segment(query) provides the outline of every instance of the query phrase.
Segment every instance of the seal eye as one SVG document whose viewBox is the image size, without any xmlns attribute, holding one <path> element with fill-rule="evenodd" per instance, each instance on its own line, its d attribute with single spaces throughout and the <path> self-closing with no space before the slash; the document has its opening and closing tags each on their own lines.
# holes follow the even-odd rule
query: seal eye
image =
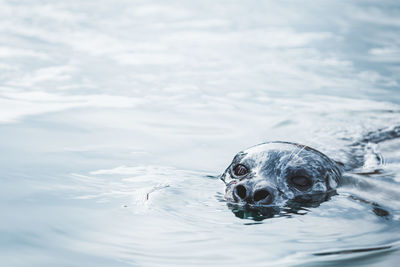
<svg viewBox="0 0 400 267">
<path fill-rule="evenodd" d="M 241 164 L 236 165 L 233 169 L 235 177 L 236 176 L 241 176 L 246 175 L 249 171 L 247 167 Z"/>
<path fill-rule="evenodd" d="M 290 179 L 291 184 L 295 186 L 298 189 L 303 191 L 309 189 L 312 185 L 311 179 L 308 178 L 303 176 L 295 176 L 291 178 Z"/>
</svg>

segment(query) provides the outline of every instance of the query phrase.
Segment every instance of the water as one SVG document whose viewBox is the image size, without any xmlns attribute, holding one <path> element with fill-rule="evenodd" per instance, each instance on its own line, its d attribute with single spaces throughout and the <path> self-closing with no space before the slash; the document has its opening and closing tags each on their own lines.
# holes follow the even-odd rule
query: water
<svg viewBox="0 0 400 267">
<path fill-rule="evenodd" d="M 373 188 L 343 187 L 331 200 L 286 216 L 259 221 L 237 217 L 223 200 L 223 183 L 217 179 L 238 151 L 268 140 L 284 140 L 307 144 L 340 161 L 347 145 L 369 131 L 400 124 L 399 64 L 400 60 L 400 5 L 395 1 L 235 1 L 99 1 L 0 1 L 0 155 L 1 181 L 0 260 L 5 266 L 244 266 L 355 266 L 396 266 L 400 257 L 400 211 L 399 200 L 400 140 L 382 142 L 376 149 L 385 157 L 385 165 L 380 174 L 357 177 L 371 183 Z M 389 213 L 379 217 L 372 202 Z"/>
</svg>

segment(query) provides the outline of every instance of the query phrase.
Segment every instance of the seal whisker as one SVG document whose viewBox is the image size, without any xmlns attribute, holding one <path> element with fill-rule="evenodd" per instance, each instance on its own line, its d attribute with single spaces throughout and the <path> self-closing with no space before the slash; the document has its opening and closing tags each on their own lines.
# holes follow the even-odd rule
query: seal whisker
<svg viewBox="0 0 400 267">
<path fill-rule="evenodd" d="M 296 151 L 296 149 L 297 149 L 299 148 L 295 147 L 291 150 L 291 152 L 289 156 L 289 163 L 291 161 Z"/>
<path fill-rule="evenodd" d="M 297 158 L 297 156 L 308 146 L 304 145 L 301 145 L 301 147 L 299 150 L 298 147 L 297 147 L 293 149 L 291 154 L 290 155 L 289 160 L 288 164 L 289 163 L 296 158 Z M 295 151 L 296 151 L 298 152 L 294 154 Z"/>
</svg>

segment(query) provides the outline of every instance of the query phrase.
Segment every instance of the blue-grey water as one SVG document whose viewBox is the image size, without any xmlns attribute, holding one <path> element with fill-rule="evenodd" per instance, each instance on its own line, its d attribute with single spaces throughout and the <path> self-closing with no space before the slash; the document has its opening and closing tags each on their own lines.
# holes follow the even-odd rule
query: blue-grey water
<svg viewBox="0 0 400 267">
<path fill-rule="evenodd" d="M 224 186 L 218 178 L 238 151 L 267 140 L 282 140 L 303 143 L 319 150 L 336 160 L 341 160 L 349 143 L 370 131 L 400 125 L 400 3 L 394 0 L 338 1 L 178 1 L 104 1 L 23 1 L 0 0 L 0 261 L 2 266 L 367 266 L 397 266 L 400 259 L 400 140 L 391 140 L 377 145 L 376 149 L 386 160 L 378 174 L 357 177 L 373 185 L 367 188 L 355 185 L 340 188 L 337 195 L 317 207 L 310 207 L 298 213 L 259 221 L 236 217 L 223 198 Z M 373 209 L 375 203 L 386 211 L 383 215 Z"/>
</svg>

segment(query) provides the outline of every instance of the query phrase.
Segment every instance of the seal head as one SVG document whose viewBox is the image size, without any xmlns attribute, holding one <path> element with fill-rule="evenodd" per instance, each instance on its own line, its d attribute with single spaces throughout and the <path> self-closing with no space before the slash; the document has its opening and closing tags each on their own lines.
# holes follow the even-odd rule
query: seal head
<svg viewBox="0 0 400 267">
<path fill-rule="evenodd" d="M 293 202 L 306 203 L 321 202 L 325 200 L 327 195 L 334 192 L 339 183 L 342 172 L 341 168 L 338 164 L 322 153 L 312 148 L 299 144 L 287 142 L 276 141 L 260 144 L 240 152 L 235 156 L 232 162 L 221 176 L 226 186 L 225 193 L 225 198 L 229 203 L 233 203 L 254 206 L 281 206 L 290 201 Z"/>
</svg>

